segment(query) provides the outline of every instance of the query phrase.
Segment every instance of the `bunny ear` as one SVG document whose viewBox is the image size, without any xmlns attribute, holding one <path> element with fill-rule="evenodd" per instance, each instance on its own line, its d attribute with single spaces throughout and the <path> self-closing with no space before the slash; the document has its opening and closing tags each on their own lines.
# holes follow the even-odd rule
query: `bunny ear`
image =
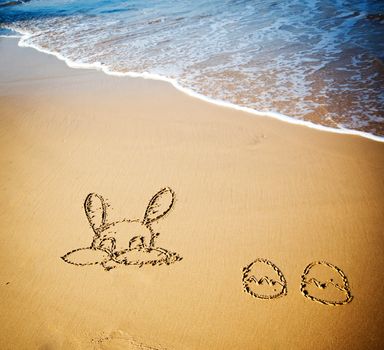
<svg viewBox="0 0 384 350">
<path fill-rule="evenodd" d="M 149 203 L 144 216 L 143 224 L 148 224 L 159 219 L 168 213 L 174 204 L 175 196 L 174 192 L 168 187 L 162 189 L 157 193 L 153 196 Z"/>
<path fill-rule="evenodd" d="M 92 228 L 95 232 L 99 229 L 105 224 L 106 220 L 106 204 L 102 196 L 94 193 L 90 193 L 86 198 L 84 205 L 85 212 L 88 220 Z"/>
</svg>

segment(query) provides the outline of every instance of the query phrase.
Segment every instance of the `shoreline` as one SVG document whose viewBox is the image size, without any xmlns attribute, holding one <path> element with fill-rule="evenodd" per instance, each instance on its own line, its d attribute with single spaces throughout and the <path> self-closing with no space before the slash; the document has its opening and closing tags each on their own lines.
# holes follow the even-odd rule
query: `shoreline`
<svg viewBox="0 0 384 350">
<path fill-rule="evenodd" d="M 279 120 L 290 124 L 303 126 L 320 131 L 339 134 L 358 136 L 378 142 L 384 142 L 384 136 L 378 136 L 365 132 L 351 129 L 341 128 L 336 128 L 325 126 L 308 121 L 299 119 L 275 112 L 263 112 L 255 110 L 251 108 L 240 106 L 229 102 L 218 100 L 202 95 L 180 85 L 176 80 L 161 76 L 149 73 L 126 72 L 122 73 L 113 71 L 99 63 L 89 64 L 75 62 L 65 57 L 59 53 L 42 48 L 35 44 L 26 42 L 35 34 L 20 31 L 10 27 L 4 27 L 18 33 L 22 36 L 18 38 L 18 47 L 28 47 L 36 50 L 42 53 L 54 56 L 59 60 L 65 62 L 67 66 L 73 69 L 89 69 L 99 71 L 110 76 L 121 77 L 140 78 L 169 83 L 171 86 L 189 96 L 214 105 L 244 112 L 256 116 L 264 116 Z"/>
<path fill-rule="evenodd" d="M 0 39 L 0 175 L 2 201 L 0 206 L 1 258 L 0 285 L 1 315 L 0 347 L 5 350 L 18 348 L 100 350 L 157 350 L 304 349 L 381 349 L 384 314 L 381 300 L 384 290 L 381 276 L 384 257 L 382 253 L 384 196 L 384 144 L 363 138 L 324 132 L 283 122 L 269 117 L 250 118 L 247 113 L 206 103 L 186 95 L 165 82 L 137 78 L 120 79 L 92 70 L 75 70 L 53 57 L 29 48 L 20 48 L 15 41 Z M 108 225 L 131 220 L 136 224 L 150 213 L 152 200 L 161 191 L 163 216 L 150 226 L 157 235 L 155 247 L 161 252 L 173 252 L 183 259 L 160 265 L 132 266 L 122 264 L 106 270 L 99 258 L 105 251 L 90 251 L 96 223 L 88 211 L 87 199 L 103 198 L 99 219 Z M 335 271 L 348 291 L 347 299 L 338 304 L 322 304 L 304 295 L 303 277 L 332 286 Z M 256 282 L 278 281 L 270 269 L 277 272 L 282 290 L 268 299 L 259 298 Z M 312 276 L 307 270 L 321 260 L 328 269 L 323 276 Z M 261 264 L 269 270 L 257 274 L 253 268 Z M 122 235 L 138 235 L 136 228 Z M 323 292 L 314 285 L 309 293 Z"/>
</svg>

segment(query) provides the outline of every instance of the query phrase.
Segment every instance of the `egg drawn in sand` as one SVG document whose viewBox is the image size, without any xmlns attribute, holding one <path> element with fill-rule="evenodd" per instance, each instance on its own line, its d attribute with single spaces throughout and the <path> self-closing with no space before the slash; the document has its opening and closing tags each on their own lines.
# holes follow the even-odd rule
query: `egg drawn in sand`
<svg viewBox="0 0 384 350">
<path fill-rule="evenodd" d="M 258 258 L 250 264 L 243 268 L 243 290 L 252 296 L 261 299 L 275 299 L 287 295 L 287 284 L 284 276 L 280 269 L 270 261 L 262 258 Z"/>
<path fill-rule="evenodd" d="M 349 285 L 348 279 L 342 270 L 335 265 L 322 261 L 317 261 L 311 263 L 306 267 L 302 276 L 300 292 L 307 298 L 311 300 L 322 304 L 331 306 L 344 305 L 352 301 L 353 297 Z"/>
</svg>

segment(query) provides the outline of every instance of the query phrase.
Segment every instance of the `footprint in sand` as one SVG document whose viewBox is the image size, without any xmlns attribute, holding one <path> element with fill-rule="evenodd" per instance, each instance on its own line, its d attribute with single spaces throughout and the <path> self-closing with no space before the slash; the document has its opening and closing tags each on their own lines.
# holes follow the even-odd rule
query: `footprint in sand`
<svg viewBox="0 0 384 350">
<path fill-rule="evenodd" d="M 266 259 L 259 258 L 257 259 L 247 266 L 243 268 L 243 277 L 242 279 L 244 292 L 248 293 L 256 298 L 263 299 L 275 299 L 287 295 L 287 284 L 284 276 L 280 269 L 270 261 Z"/>
<path fill-rule="evenodd" d="M 322 261 L 317 261 L 311 263 L 306 267 L 302 276 L 300 291 L 307 298 L 313 301 L 326 305 L 334 306 L 347 304 L 352 301 L 353 297 L 350 290 L 348 279 L 342 270 L 335 265 Z"/>
<path fill-rule="evenodd" d="M 163 188 L 151 198 L 146 209 L 143 219 L 123 219 L 119 221 L 112 222 L 108 222 L 107 215 L 107 204 L 102 196 L 94 193 L 89 194 L 86 198 L 84 205 L 85 213 L 94 234 L 93 239 L 90 246 L 73 250 L 61 257 L 67 263 L 79 266 L 94 265 L 101 264 L 106 271 L 114 268 L 119 265 L 136 265 L 140 267 L 144 265 L 155 265 L 170 264 L 182 260 L 178 254 L 156 246 L 155 241 L 159 234 L 154 232 L 152 224 L 166 215 L 172 209 L 175 199 L 175 193 L 169 188 Z"/>
</svg>

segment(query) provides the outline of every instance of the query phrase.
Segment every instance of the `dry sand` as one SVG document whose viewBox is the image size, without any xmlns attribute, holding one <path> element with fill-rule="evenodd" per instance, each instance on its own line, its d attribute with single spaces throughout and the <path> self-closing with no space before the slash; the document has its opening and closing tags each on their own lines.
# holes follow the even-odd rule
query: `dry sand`
<svg viewBox="0 0 384 350">
<path fill-rule="evenodd" d="M 0 349 L 343 349 L 378 349 L 383 347 L 383 252 L 384 144 L 355 136 L 332 134 L 214 106 L 187 96 L 165 83 L 139 79 L 111 77 L 96 71 L 71 69 L 55 58 L 30 49 L 18 48 L 15 39 L 0 39 L 0 178 L 1 190 Z M 169 186 L 177 198 L 168 214 L 151 225 L 160 234 L 155 245 L 177 253 L 184 259 L 169 265 L 136 267 L 121 265 L 107 272 L 101 265 L 78 266 L 65 263 L 60 257 L 73 249 L 90 246 L 94 234 L 85 214 L 83 204 L 88 193 L 96 193 L 108 199 L 107 222 L 125 219 L 142 219 L 149 201 L 159 189 Z M 353 300 L 344 306 L 325 305 L 304 297 L 300 290 L 301 275 L 308 264 L 321 259 L 340 268 L 348 279 Z M 243 291 L 243 268 L 258 258 L 266 258 L 277 267 L 287 284 L 287 295 L 264 300 Z M 272 265 L 260 263 L 266 277 L 273 279 Z M 328 267 L 323 278 L 339 277 L 335 269 Z M 310 293 L 325 292 L 313 286 Z M 255 295 L 260 295 L 255 284 L 251 288 Z"/>
</svg>

